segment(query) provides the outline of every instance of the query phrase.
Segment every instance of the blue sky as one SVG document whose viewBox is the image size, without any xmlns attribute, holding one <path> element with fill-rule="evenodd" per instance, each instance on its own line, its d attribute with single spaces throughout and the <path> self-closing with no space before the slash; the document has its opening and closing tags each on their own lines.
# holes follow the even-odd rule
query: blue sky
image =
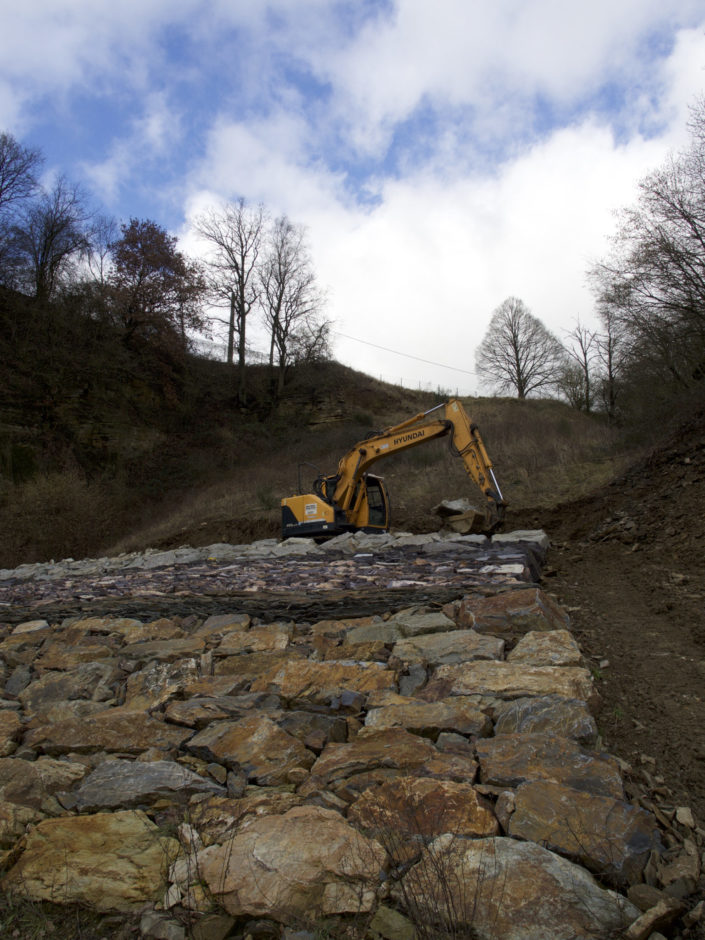
<svg viewBox="0 0 705 940">
<path fill-rule="evenodd" d="M 212 204 L 241 197 L 306 226 L 315 265 L 336 330 L 334 351 L 338 359 L 386 380 L 468 394 L 486 392 L 473 375 L 474 352 L 498 303 L 518 295 L 557 336 L 594 316 L 584 277 L 587 266 L 605 252 L 616 209 L 633 201 L 638 179 L 685 143 L 689 104 L 705 92 L 705 8 L 700 0 L 594 0 L 590 5 L 554 0 L 240 0 L 33 0 L 23 5 L 4 0 L 0 41 L 0 127 L 45 153 L 47 179 L 59 171 L 85 187 L 98 207 L 120 219 L 152 218 L 179 236 L 185 251 L 200 251 L 191 223 L 195 215 Z"/>
</svg>

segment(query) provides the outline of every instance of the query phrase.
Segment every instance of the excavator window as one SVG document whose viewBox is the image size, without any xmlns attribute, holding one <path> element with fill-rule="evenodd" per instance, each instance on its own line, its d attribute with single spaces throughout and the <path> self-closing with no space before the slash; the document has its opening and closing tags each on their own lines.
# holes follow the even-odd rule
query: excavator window
<svg viewBox="0 0 705 940">
<path fill-rule="evenodd" d="M 368 525 L 386 527 L 388 523 L 387 514 L 387 509 L 385 500 L 381 485 L 380 480 L 367 478 L 366 482 L 368 509 Z"/>
</svg>

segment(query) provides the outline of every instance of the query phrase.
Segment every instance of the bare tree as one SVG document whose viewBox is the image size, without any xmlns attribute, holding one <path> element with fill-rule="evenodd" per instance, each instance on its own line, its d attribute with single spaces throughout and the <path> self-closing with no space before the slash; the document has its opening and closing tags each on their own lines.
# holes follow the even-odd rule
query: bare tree
<svg viewBox="0 0 705 940">
<path fill-rule="evenodd" d="M 195 224 L 196 230 L 209 243 L 210 255 L 208 259 L 209 281 L 212 295 L 219 301 L 229 306 L 227 363 L 233 365 L 235 338 L 238 346 L 238 400 L 243 404 L 245 396 L 246 321 L 258 298 L 259 282 L 256 273 L 263 235 L 265 219 L 263 206 L 248 207 L 242 198 L 236 203 L 225 203 L 218 209 L 207 212 L 198 217 Z"/>
<path fill-rule="evenodd" d="M 521 300 L 515 297 L 509 297 L 494 311 L 489 326 L 481 343 L 476 352 L 476 369 L 479 374 L 493 382 L 499 390 L 515 392 L 518 398 L 523 399 L 535 391 L 551 388 L 557 384 L 567 355 L 556 337 L 533 315 Z"/>
<path fill-rule="evenodd" d="M 667 383 L 677 390 L 691 389 L 705 372 L 705 99 L 701 99 L 692 110 L 690 147 L 683 153 L 670 157 L 661 168 L 641 180 L 637 204 L 621 211 L 611 254 L 593 267 L 589 273 L 600 309 L 608 309 L 642 375 L 650 374 L 649 384 Z"/>
<path fill-rule="evenodd" d="M 269 363 L 273 391 L 278 395 L 283 389 L 287 367 L 295 361 L 297 353 L 308 345 L 308 349 L 323 348 L 328 332 L 322 319 L 323 296 L 317 286 L 303 227 L 292 224 L 285 215 L 276 220 L 269 236 L 265 258 L 258 272 L 261 291 L 260 303 L 265 323 L 270 333 Z"/>
<path fill-rule="evenodd" d="M 68 182 L 65 177 L 60 176 L 51 191 L 44 192 L 40 199 L 22 212 L 12 230 L 10 245 L 11 260 L 17 274 L 18 283 L 30 291 L 42 302 L 51 299 L 59 286 L 73 274 L 80 259 L 86 255 L 89 247 L 88 224 L 93 214 L 87 208 L 85 198 L 79 187 Z"/>
<path fill-rule="evenodd" d="M 580 324 L 579 319 L 574 328 L 566 334 L 571 344 L 565 347 L 568 355 L 573 362 L 567 362 L 563 382 L 565 391 L 571 404 L 580 410 L 590 413 L 593 407 L 593 365 L 598 353 L 598 338 L 597 333 Z"/>
<path fill-rule="evenodd" d="M 43 161 L 40 150 L 24 147 L 10 134 L 3 131 L 0 135 L 0 210 L 24 200 L 34 195 L 38 187 L 37 174 Z"/>
</svg>

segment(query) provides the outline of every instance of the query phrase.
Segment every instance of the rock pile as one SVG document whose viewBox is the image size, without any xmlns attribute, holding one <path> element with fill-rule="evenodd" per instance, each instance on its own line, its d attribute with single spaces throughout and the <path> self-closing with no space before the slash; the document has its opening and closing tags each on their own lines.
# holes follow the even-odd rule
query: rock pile
<svg viewBox="0 0 705 940">
<path fill-rule="evenodd" d="M 541 532 L 488 541 L 475 536 L 376 543 L 349 537 L 325 548 L 300 542 L 208 549 L 207 556 L 157 553 L 118 561 L 69 562 L 2 573 L 5 623 L 0 632 L 0 839 L 4 891 L 26 898 L 87 905 L 99 911 L 140 911 L 143 937 L 203 936 L 310 936 L 319 923 L 371 938 L 413 937 L 415 926 L 453 922 L 457 931 L 510 940 L 594 937 L 626 930 L 631 940 L 645 939 L 675 920 L 699 877 L 699 832 L 693 819 L 668 819 L 627 799 L 623 765 L 598 749 L 593 680 L 570 633 L 567 613 L 534 583 L 546 542 Z M 330 578 L 345 565 L 363 573 L 349 582 L 358 595 L 400 580 L 406 603 L 362 616 L 284 619 L 253 615 L 239 601 L 266 572 L 268 590 L 292 591 L 327 596 Z M 229 595 L 218 581 L 219 614 L 185 613 L 145 620 L 125 616 L 117 599 L 110 614 L 92 612 L 83 586 L 106 580 L 154 592 L 154 584 L 212 585 L 225 571 L 237 586 Z M 57 596 L 88 608 L 61 620 L 41 615 L 17 624 L 13 610 L 56 610 Z M 418 604 L 417 585 L 431 583 L 434 577 L 454 590 L 453 601 Z"/>
</svg>

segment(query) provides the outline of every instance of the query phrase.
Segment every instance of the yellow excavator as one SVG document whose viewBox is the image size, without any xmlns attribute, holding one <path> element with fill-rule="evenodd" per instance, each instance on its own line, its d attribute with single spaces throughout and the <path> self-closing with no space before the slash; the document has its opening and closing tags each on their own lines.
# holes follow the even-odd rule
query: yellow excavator
<svg viewBox="0 0 705 940">
<path fill-rule="evenodd" d="M 378 460 L 438 438 L 449 436 L 452 450 L 463 462 L 466 472 L 482 491 L 486 499 L 483 532 L 495 531 L 503 520 L 505 504 L 488 456 L 476 425 L 472 423 L 460 401 L 453 399 L 418 414 L 397 425 L 375 433 L 357 444 L 341 458 L 336 475 L 325 476 L 318 472 L 311 493 L 289 497 L 282 500 L 282 538 L 301 536 L 322 540 L 348 531 L 387 532 L 390 526 L 390 500 L 383 479 L 368 472 L 370 467 Z"/>
</svg>

